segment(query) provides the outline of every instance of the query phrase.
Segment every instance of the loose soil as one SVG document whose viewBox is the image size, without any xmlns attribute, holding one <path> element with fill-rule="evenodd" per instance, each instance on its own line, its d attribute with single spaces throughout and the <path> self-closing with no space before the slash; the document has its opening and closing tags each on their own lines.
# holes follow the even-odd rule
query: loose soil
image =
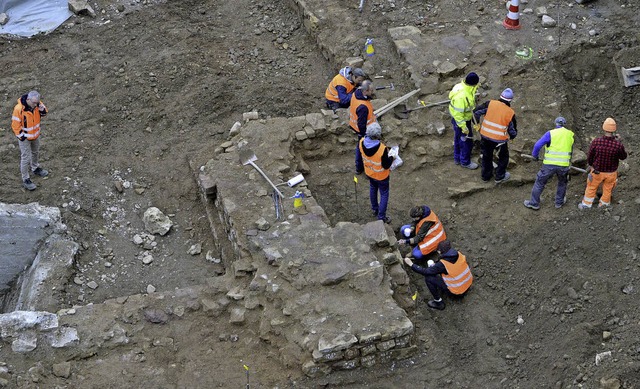
<svg viewBox="0 0 640 389">
<path fill-rule="evenodd" d="M 207 250 L 218 256 L 189 162 L 204 165 L 244 112 L 257 110 L 262 117 L 298 116 L 324 108 L 324 88 L 342 64 L 328 63 L 286 1 L 215 1 L 125 3 L 125 12 L 116 12 L 116 2 L 94 2 L 97 19 L 74 18 L 51 34 L 26 40 L 1 39 L 3 72 L 0 79 L 5 91 L 0 109 L 6 123 L 0 143 L 0 201 L 11 203 L 35 202 L 60 207 L 71 237 L 81 244 L 76 277 L 59 296 L 65 305 L 102 303 L 105 299 L 146 292 L 148 284 L 161 291 L 202 283 L 208 277 L 225 271 L 204 257 Z M 584 176 L 572 176 L 565 207 L 556 211 L 551 200 L 556 182 L 549 183 L 539 212 L 521 206 L 529 195 L 538 165 L 516 159 L 513 181 L 454 200 L 446 189 L 460 182 L 480 180 L 479 173 L 460 169 L 447 156 L 425 164 L 417 158 L 406 157 L 404 166 L 392 173 L 389 211 L 394 229 L 406 222 L 411 205 L 426 203 L 439 214 L 454 245 L 470 257 L 476 279 L 472 292 L 462 300 L 447 301 L 447 310 L 434 313 L 423 303 L 430 296 L 419 276 L 411 275 L 421 303 L 412 314 L 420 353 L 414 358 L 381 368 L 340 373 L 314 380 L 283 372 L 278 361 L 255 372 L 255 387 L 491 387 L 520 388 L 597 386 L 602 379 L 616 378 L 627 389 L 640 383 L 640 310 L 635 300 L 640 282 L 639 239 L 636 227 L 640 205 L 635 163 L 639 138 L 634 129 L 638 115 L 639 89 L 621 87 L 612 59 L 621 49 L 638 45 L 638 5 L 616 0 L 600 0 L 589 6 L 562 6 L 561 30 L 544 32 L 538 24 L 513 33 L 517 41 L 536 48 L 535 58 L 512 69 L 488 67 L 496 53 L 476 53 L 468 66 L 487 76 L 494 89 L 507 84 L 516 90 L 515 104 L 521 133 L 514 146 L 528 152 L 533 142 L 549 128 L 557 111 L 562 113 L 576 132 L 576 148 L 585 151 L 606 116 L 615 117 L 629 154 L 629 167 L 616 188 L 612 209 L 580 212 L 576 207 L 584 189 Z M 367 3 L 362 17 L 349 31 L 359 38 L 338 36 L 336 46 L 343 56 L 362 55 L 361 35 L 376 36 L 376 69 L 385 70 L 405 93 L 413 88 L 386 32 L 387 28 L 412 24 L 435 36 L 460 26 L 460 18 L 485 27 L 504 17 L 493 1 L 401 1 Z M 309 187 L 332 221 L 370 222 L 366 179 L 354 186 L 352 148 L 345 146 L 326 158 L 310 159 Z M 39 90 L 51 113 L 43 120 L 41 164 L 51 172 L 47 179 L 34 178 L 39 189 L 27 193 L 20 185 L 18 145 L 8 123 L 17 97 L 33 88 Z M 158 240 L 154 263 L 145 266 L 136 256 L 142 250 L 131 242 L 133 235 L 143 232 L 142 214 L 150 206 L 158 207 L 175 222 L 172 232 Z M 424 125 L 435 118 L 444 121 L 451 136 L 445 108 L 413 113 L 407 122 L 382 118 L 389 128 Z M 389 132 L 388 138 L 401 143 L 408 156 L 415 155 L 414 139 L 401 139 Z M 593 363 L 596 353 L 612 349 L 615 358 L 596 368 Z M 240 373 L 216 370 L 220 382 L 241 382 Z M 109 375 L 97 375 L 94 387 L 109 387 Z M 203 248 L 201 255 L 187 255 L 189 247 L 200 242 Z M 113 182 L 128 182 L 132 187 L 120 193 Z M 352 14 L 356 5 L 330 4 Z M 387 100 L 401 94 L 384 90 L 378 94 Z M 179 384 L 197 388 L 200 381 L 194 372 L 193 381 Z M 555 6 L 540 0 L 525 7 Z M 230 331 L 219 323 L 213 336 Z M 100 285 L 95 291 L 85 286 L 91 279 Z M 563 36 L 560 42 L 548 40 L 551 35 Z M 579 23 L 578 32 L 568 25 Z"/>
</svg>

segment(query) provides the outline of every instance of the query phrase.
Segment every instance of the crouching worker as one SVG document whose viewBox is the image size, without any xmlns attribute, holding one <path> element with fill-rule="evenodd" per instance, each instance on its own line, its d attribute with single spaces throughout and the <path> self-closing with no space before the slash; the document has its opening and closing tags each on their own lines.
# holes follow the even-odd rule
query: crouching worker
<svg viewBox="0 0 640 389">
<path fill-rule="evenodd" d="M 405 239 L 397 240 L 400 245 L 407 245 L 415 246 L 409 255 L 409 257 L 420 259 L 436 250 L 439 243 L 446 240 L 446 234 L 441 222 L 435 213 L 426 205 L 412 207 L 410 211 L 410 216 L 413 220 L 411 224 L 403 225 L 400 230 L 401 234 Z"/>
<path fill-rule="evenodd" d="M 404 259 L 405 263 L 414 271 L 423 275 L 427 286 L 433 297 L 427 304 L 431 308 L 441 310 L 445 309 L 445 304 L 442 298 L 441 292 L 447 292 L 453 295 L 463 295 L 471 286 L 473 279 L 470 268 L 464 255 L 452 248 L 450 242 L 446 240 L 439 243 L 437 250 L 439 254 L 439 258 L 436 263 L 429 262 L 429 266 L 425 268 L 417 265 L 408 257 Z"/>
</svg>

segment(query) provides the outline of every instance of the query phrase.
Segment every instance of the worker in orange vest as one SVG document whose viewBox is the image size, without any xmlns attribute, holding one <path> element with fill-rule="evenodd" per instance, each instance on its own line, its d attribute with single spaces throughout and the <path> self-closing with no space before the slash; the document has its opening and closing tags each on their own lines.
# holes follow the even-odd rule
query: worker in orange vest
<svg viewBox="0 0 640 389">
<path fill-rule="evenodd" d="M 371 101 L 375 96 L 374 94 L 375 90 L 373 84 L 370 80 L 365 80 L 360 87 L 356 89 L 352 95 L 349 109 L 350 115 L 350 120 L 349 122 L 350 128 L 356 133 L 358 142 L 356 146 L 355 170 L 355 174 L 360 174 L 365 170 L 362 164 L 362 160 L 357 157 L 360 140 L 365 136 L 369 125 L 377 121 Z"/>
<path fill-rule="evenodd" d="M 36 185 L 30 178 L 30 172 L 37 176 L 44 177 L 48 176 L 48 171 L 40 167 L 38 160 L 39 154 L 40 142 L 39 138 L 41 129 L 40 124 L 40 119 L 48 113 L 46 106 L 41 102 L 39 92 L 34 90 L 22 95 L 18 100 L 16 105 L 13 110 L 12 121 L 12 129 L 19 142 L 19 146 L 21 154 L 20 169 L 24 188 L 30 191 L 36 190 Z"/>
<path fill-rule="evenodd" d="M 327 107 L 335 112 L 339 108 L 348 108 L 350 104 L 351 96 L 356 87 L 357 87 L 365 80 L 366 76 L 363 70 L 359 68 L 353 68 L 347 66 L 339 70 L 341 71 L 332 79 L 325 92 L 326 103 Z"/>
<path fill-rule="evenodd" d="M 427 304 L 431 308 L 441 310 L 445 309 L 445 304 L 442 298 L 441 292 L 444 292 L 459 296 L 464 295 L 472 285 L 473 277 L 465 256 L 451 247 L 451 243 L 447 239 L 438 244 L 437 250 L 440 257 L 434 262 L 430 260 L 427 267 L 423 267 L 415 264 L 408 256 L 403 260 L 414 271 L 423 275 L 427 286 L 433 297 Z"/>
<path fill-rule="evenodd" d="M 360 140 L 356 152 L 356 161 L 363 166 L 365 174 L 369 178 L 370 188 L 370 200 L 373 216 L 387 224 L 391 222 L 391 218 L 386 215 L 387 206 L 389 197 L 389 174 L 391 166 L 395 157 L 390 155 L 390 150 L 381 140 L 381 127 L 376 121 L 367 126 L 366 132 L 366 136 Z M 380 201 L 378 201 L 378 191 L 380 194 Z"/>
<path fill-rule="evenodd" d="M 402 245 L 411 245 L 415 246 L 408 256 L 417 259 L 422 259 L 429 254 L 436 251 L 438 244 L 446 239 L 446 234 L 438 216 L 426 205 L 412 207 L 410 211 L 410 216 L 414 222 L 402 226 L 400 231 L 404 239 L 401 239 L 397 242 Z"/>
<path fill-rule="evenodd" d="M 494 150 L 498 149 L 498 162 L 495 171 L 495 183 L 498 184 L 507 181 L 510 177 L 510 173 L 506 171 L 509 161 L 508 141 L 517 137 L 517 124 L 514 110 L 511 107 L 511 102 L 514 96 L 513 92 L 510 88 L 506 88 L 501 94 L 498 100 L 491 100 L 477 107 L 473 113 L 476 124 L 474 129 L 479 130 L 481 137 L 481 152 L 482 158 L 481 177 L 484 182 L 488 182 L 492 177 L 494 172 L 493 161 Z M 481 123 L 479 121 L 482 116 L 485 116 Z"/>
</svg>

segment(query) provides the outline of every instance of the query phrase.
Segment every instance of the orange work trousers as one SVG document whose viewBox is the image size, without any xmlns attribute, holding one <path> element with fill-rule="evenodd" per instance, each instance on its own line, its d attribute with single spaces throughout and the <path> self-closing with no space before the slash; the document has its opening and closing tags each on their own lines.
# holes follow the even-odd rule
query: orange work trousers
<svg viewBox="0 0 640 389">
<path fill-rule="evenodd" d="M 604 206 L 610 206 L 612 193 L 617 183 L 617 172 L 606 173 L 602 172 L 596 174 L 592 172 L 588 174 L 586 190 L 582 202 L 583 206 L 591 207 L 595 198 L 598 187 L 602 184 L 602 195 L 599 201 L 599 207 Z"/>
</svg>

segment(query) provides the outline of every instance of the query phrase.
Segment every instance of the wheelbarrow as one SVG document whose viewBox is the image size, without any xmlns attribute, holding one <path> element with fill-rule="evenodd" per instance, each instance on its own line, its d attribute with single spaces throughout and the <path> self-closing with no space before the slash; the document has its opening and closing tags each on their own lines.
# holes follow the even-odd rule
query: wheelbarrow
<svg viewBox="0 0 640 389">
<path fill-rule="evenodd" d="M 446 101 L 435 102 L 437 103 L 424 104 L 414 108 L 407 108 L 406 104 L 398 105 L 394 107 L 394 114 L 397 118 L 402 119 L 407 119 L 409 116 L 409 112 L 431 107 L 444 105 L 449 104 L 450 100 L 444 100 Z"/>
<path fill-rule="evenodd" d="M 284 197 L 277 187 L 273 183 L 268 177 L 254 162 L 257 158 L 254 152 L 250 149 L 243 149 L 239 151 L 239 157 L 241 165 L 250 165 L 254 167 L 263 177 L 271 186 L 278 195 L 282 198 Z"/>
</svg>

